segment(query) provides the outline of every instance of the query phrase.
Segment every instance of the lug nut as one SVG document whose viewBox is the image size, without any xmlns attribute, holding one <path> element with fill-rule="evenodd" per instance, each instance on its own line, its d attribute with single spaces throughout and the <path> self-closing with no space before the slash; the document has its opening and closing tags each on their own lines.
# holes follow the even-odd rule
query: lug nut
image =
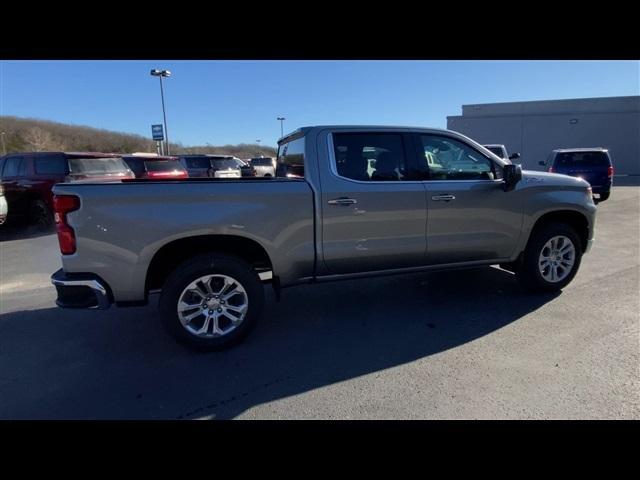
<svg viewBox="0 0 640 480">
<path fill-rule="evenodd" d="M 217 310 L 218 312 L 222 312 L 222 308 L 218 308 Z"/>
</svg>

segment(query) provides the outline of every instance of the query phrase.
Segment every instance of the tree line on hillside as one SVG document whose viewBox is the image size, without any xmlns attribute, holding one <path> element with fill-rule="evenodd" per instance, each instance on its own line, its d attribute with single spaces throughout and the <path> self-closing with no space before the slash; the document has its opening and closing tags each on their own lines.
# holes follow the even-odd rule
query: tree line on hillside
<svg viewBox="0 0 640 480">
<path fill-rule="evenodd" d="M 156 142 L 140 135 L 117 132 L 89 127 L 72 125 L 44 120 L 6 116 L 0 116 L 0 133 L 2 141 L 0 154 L 8 153 L 42 151 L 84 151 L 125 153 L 140 152 L 156 152 Z M 254 144 L 246 144 L 215 146 L 209 144 L 202 146 L 184 146 L 180 143 L 170 143 L 171 154 L 207 153 L 232 155 L 241 158 L 248 158 L 260 156 L 274 156 L 276 152 L 275 148 Z"/>
</svg>

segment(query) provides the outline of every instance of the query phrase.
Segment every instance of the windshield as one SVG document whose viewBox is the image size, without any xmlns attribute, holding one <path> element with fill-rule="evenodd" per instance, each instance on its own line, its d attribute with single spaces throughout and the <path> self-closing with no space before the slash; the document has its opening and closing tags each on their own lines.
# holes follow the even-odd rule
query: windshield
<svg viewBox="0 0 640 480">
<path fill-rule="evenodd" d="M 571 166 L 582 167 L 608 167 L 610 163 L 608 155 L 604 152 L 564 152 L 557 155 L 557 165 L 567 167 Z"/>
<path fill-rule="evenodd" d="M 122 158 L 69 158 L 69 169 L 71 174 L 94 175 L 124 175 L 128 174 L 130 170 L 125 163 Z"/>
<path fill-rule="evenodd" d="M 211 159 L 211 166 L 215 169 L 221 170 L 224 169 L 236 169 L 240 167 L 240 164 L 235 160 L 231 158 L 227 159 Z"/>
<path fill-rule="evenodd" d="M 266 166 L 273 167 L 273 161 L 272 159 L 267 157 L 268 158 L 257 158 L 251 159 L 251 163 L 255 166 Z"/>
<path fill-rule="evenodd" d="M 204 156 L 190 157 L 182 157 L 186 164 L 187 168 L 197 169 L 196 168 L 202 169 L 206 169 L 210 168 L 210 162 L 208 157 L 203 155 Z"/>
<path fill-rule="evenodd" d="M 164 172 L 178 170 L 182 171 L 183 169 L 180 164 L 176 161 L 172 160 L 148 160 L 150 161 L 145 161 L 145 165 L 148 172 Z"/>
</svg>

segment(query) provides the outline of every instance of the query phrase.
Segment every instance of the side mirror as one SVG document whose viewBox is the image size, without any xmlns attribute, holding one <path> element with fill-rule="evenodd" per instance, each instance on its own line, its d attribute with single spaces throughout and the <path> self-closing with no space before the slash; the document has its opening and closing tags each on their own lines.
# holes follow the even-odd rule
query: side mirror
<svg viewBox="0 0 640 480">
<path fill-rule="evenodd" d="M 539 161 L 539 165 L 541 166 L 545 166 L 546 164 L 546 162 L 544 161 Z"/>
<path fill-rule="evenodd" d="M 520 164 L 515 165 L 513 164 L 508 164 L 503 167 L 504 186 L 503 187 L 505 192 L 511 191 L 515 189 L 516 185 L 522 178 L 522 168 Z"/>
<path fill-rule="evenodd" d="M 521 154 L 517 152 L 512 154 L 508 157 L 510 161 L 511 160 L 519 159 L 521 155 L 519 155 Z"/>
</svg>

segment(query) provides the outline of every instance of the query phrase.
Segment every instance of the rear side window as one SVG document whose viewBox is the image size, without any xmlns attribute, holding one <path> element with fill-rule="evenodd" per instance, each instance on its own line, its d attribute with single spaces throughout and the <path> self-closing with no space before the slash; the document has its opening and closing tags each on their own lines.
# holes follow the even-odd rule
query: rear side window
<svg viewBox="0 0 640 480">
<path fill-rule="evenodd" d="M 304 178 L 304 147 L 305 149 L 304 137 L 302 137 L 280 145 L 278 151 L 276 174 L 276 177 L 295 178 Z"/>
<path fill-rule="evenodd" d="M 401 134 L 374 133 L 337 133 L 333 134 L 336 172 L 342 177 L 362 181 L 399 181 L 406 178 L 406 158 Z"/>
<path fill-rule="evenodd" d="M 47 157 L 35 158 L 35 170 L 36 174 L 61 175 L 65 175 L 67 167 L 67 161 L 64 157 L 58 156 Z"/>
<path fill-rule="evenodd" d="M 126 173 L 129 169 L 122 158 L 71 158 L 69 161 L 69 166 L 71 174 L 96 175 Z"/>
<path fill-rule="evenodd" d="M 206 169 L 210 168 L 210 158 L 203 156 L 201 157 L 185 157 L 183 158 L 188 168 L 199 169 Z"/>
<path fill-rule="evenodd" d="M 572 166 L 579 167 L 608 167 L 610 164 L 610 160 L 608 156 L 605 152 L 563 152 L 558 154 L 556 161 L 556 165 L 559 167 L 568 167 Z"/>
<path fill-rule="evenodd" d="M 22 157 L 10 157 L 6 159 L 2 174 L 3 177 L 14 177 L 24 175 L 26 170 L 24 161 Z"/>
</svg>

